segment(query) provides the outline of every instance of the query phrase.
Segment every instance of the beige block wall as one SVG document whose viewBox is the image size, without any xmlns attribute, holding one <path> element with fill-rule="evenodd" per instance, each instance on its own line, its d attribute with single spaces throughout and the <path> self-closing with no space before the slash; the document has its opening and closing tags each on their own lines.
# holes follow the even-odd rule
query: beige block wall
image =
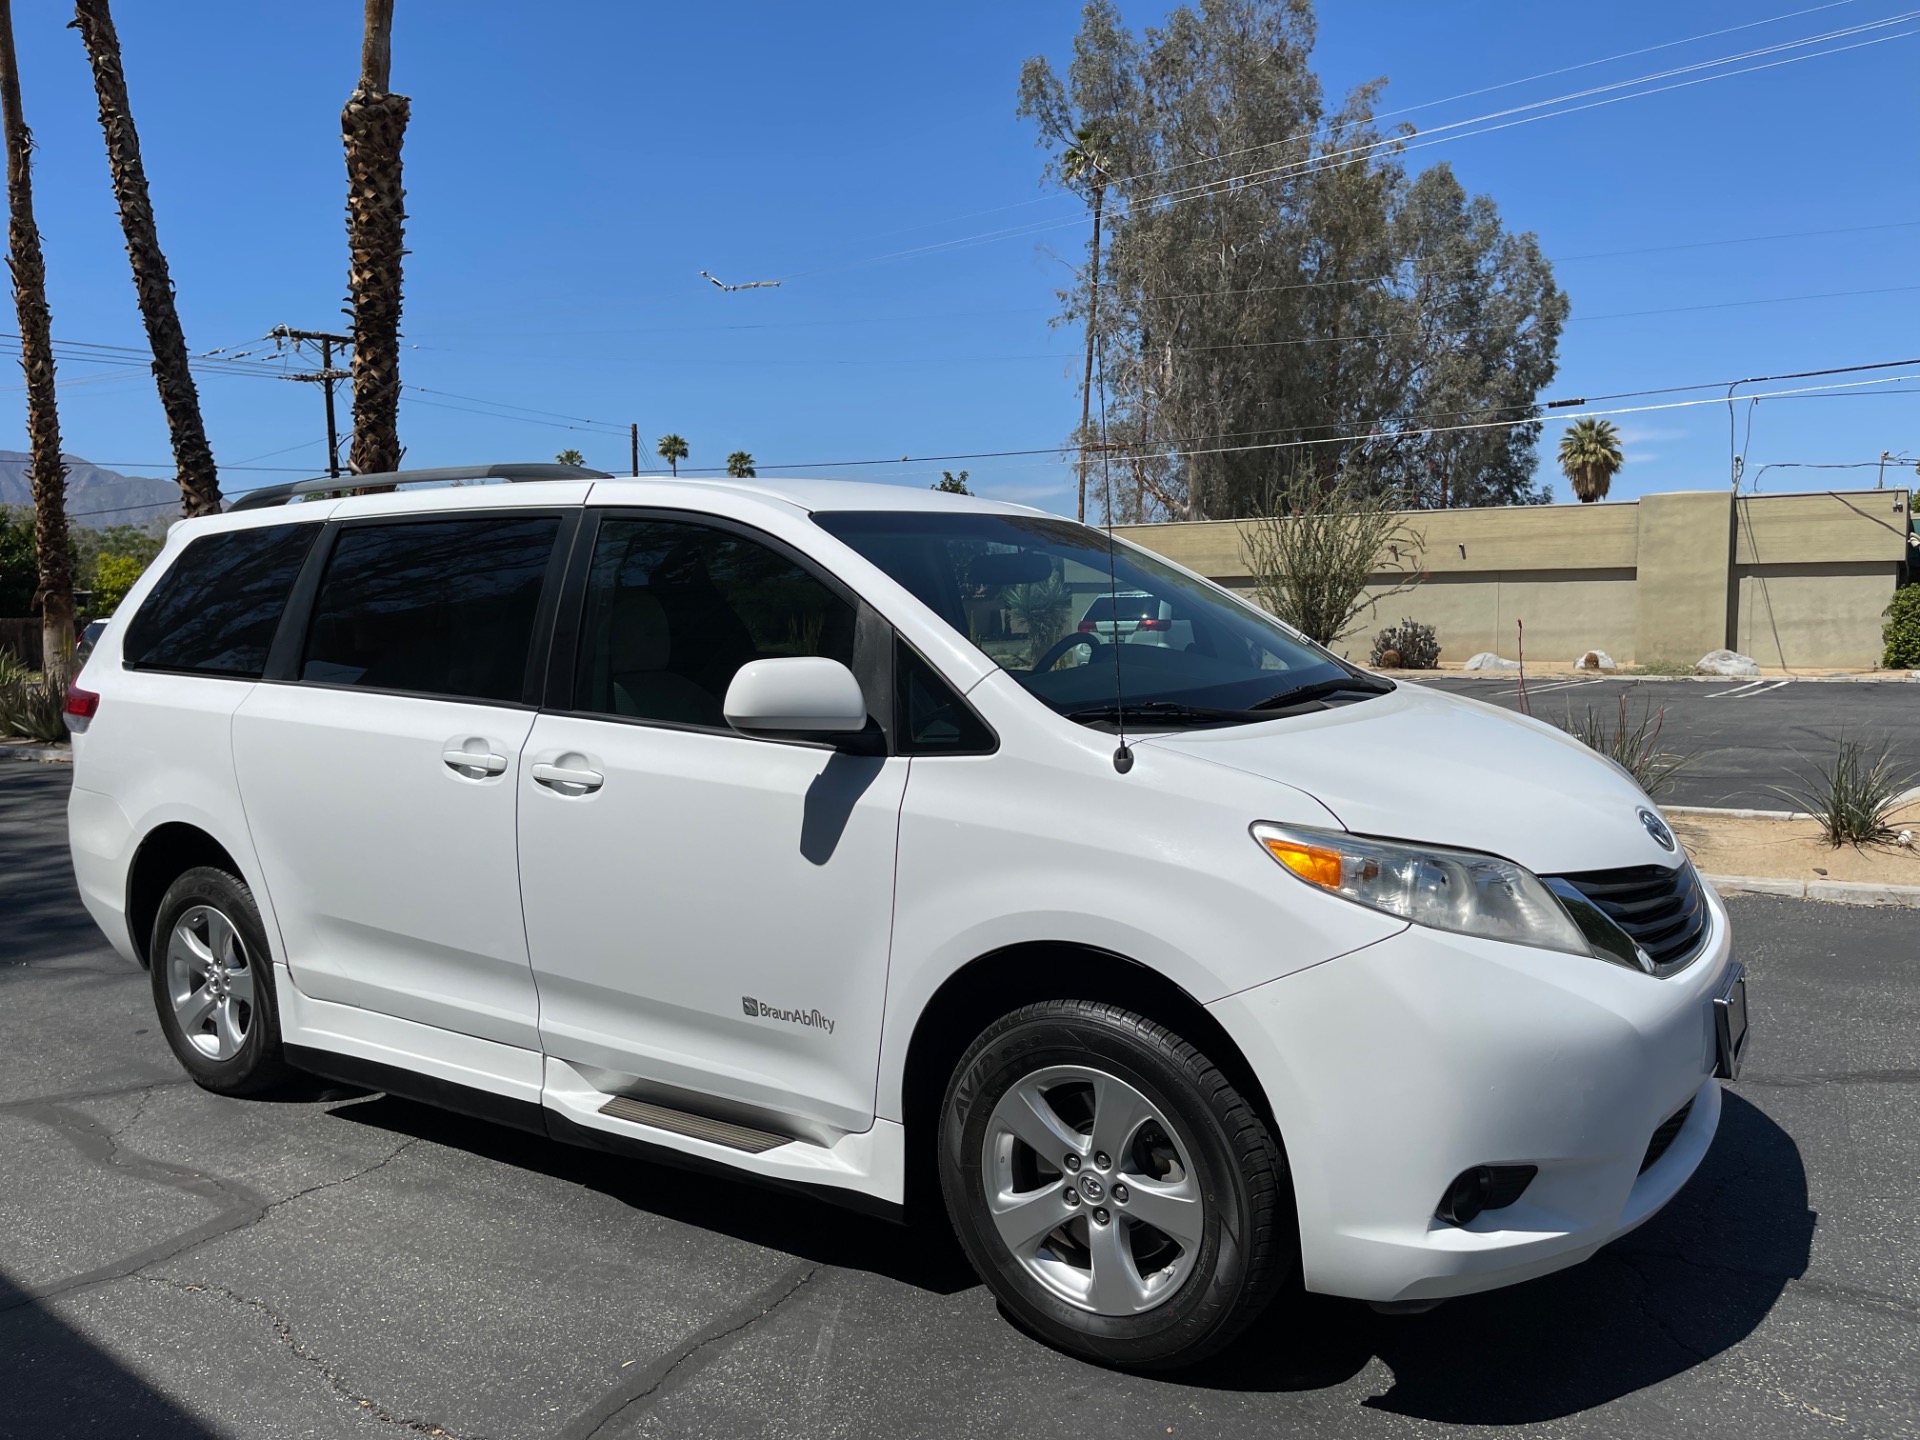
<svg viewBox="0 0 1920 1440">
<path fill-rule="evenodd" d="M 1894 490 L 1743 497 L 1736 512 L 1726 491 L 1650 495 L 1637 502 L 1412 512 L 1406 524 L 1421 535 L 1425 581 L 1407 593 L 1381 595 L 1393 582 L 1384 575 L 1370 591 L 1375 601 L 1340 648 L 1364 660 L 1376 631 L 1407 616 L 1436 627 L 1444 662 L 1456 663 L 1483 649 L 1514 657 L 1517 621 L 1525 621 L 1528 660 L 1565 664 L 1590 647 L 1606 650 L 1623 665 L 1658 659 L 1691 661 L 1730 642 L 1768 667 L 1870 669 L 1880 657 L 1880 621 L 1907 556 L 1907 496 Z M 1251 588 L 1237 521 L 1121 527 L 1128 538 L 1235 589 Z"/>
</svg>

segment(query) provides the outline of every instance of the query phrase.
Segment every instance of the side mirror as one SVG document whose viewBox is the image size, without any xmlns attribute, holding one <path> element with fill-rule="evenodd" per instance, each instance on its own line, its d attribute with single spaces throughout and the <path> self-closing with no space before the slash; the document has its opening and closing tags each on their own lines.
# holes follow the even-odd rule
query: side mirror
<svg viewBox="0 0 1920 1440">
<path fill-rule="evenodd" d="M 722 707 L 729 725 L 744 735 L 765 738 L 825 740 L 846 739 L 866 731 L 869 713 L 858 681 L 844 663 L 822 657 L 793 657 L 757 660 L 740 667 L 730 683 Z"/>
</svg>

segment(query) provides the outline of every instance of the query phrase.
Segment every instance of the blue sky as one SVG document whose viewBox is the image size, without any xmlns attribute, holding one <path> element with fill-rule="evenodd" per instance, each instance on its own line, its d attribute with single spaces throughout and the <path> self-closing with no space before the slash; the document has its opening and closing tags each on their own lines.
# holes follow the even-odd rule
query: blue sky
<svg viewBox="0 0 1920 1440">
<path fill-rule="evenodd" d="M 626 423 L 638 421 L 646 450 L 668 429 L 688 437 L 697 467 L 745 447 L 769 474 L 784 464 L 1054 447 L 1078 418 L 1074 334 L 1050 328 L 1054 292 L 1084 239 L 1079 202 L 1037 188 L 1042 157 L 1014 113 L 1017 70 L 1029 54 L 1065 59 L 1079 12 L 1069 3 L 759 5 L 398 0 L 393 86 L 415 102 L 405 155 L 410 208 L 404 379 L 415 387 L 401 413 L 408 465 L 539 458 L 573 445 L 603 469 L 627 467 Z M 1918 13 L 1886 0 L 1848 0 L 1764 25 L 1808 2 L 1603 5 L 1345 0 L 1323 6 L 1317 62 L 1330 95 L 1383 74 L 1389 111 L 1734 26 L 1752 27 L 1420 109 L 1407 116 L 1436 140 L 1408 161 L 1449 160 L 1468 188 L 1493 195 L 1511 228 L 1536 231 L 1574 305 L 1550 396 L 1590 396 L 1920 356 Z M 244 350 L 274 324 L 339 329 L 346 280 L 338 111 L 357 74 L 360 6 L 195 2 L 117 7 L 133 102 L 190 346 Z M 56 334 L 118 364 L 62 362 L 60 405 L 68 450 L 130 473 L 170 474 L 164 422 L 148 376 L 82 48 L 60 5 L 14 10 Z M 1764 490 L 1872 486 L 1875 471 L 1765 468 L 1863 462 L 1920 448 L 1920 364 L 1849 378 L 1915 377 L 1819 398 L 1765 400 L 1752 412 L 1747 471 Z M 324 463 L 320 395 L 251 360 L 239 375 L 208 367 L 200 391 L 228 493 Z M 1810 48 L 1844 51 L 1475 135 L 1433 129 L 1501 109 L 1906 14 L 1916 18 Z M 1618 415 L 1629 457 L 1615 496 L 1724 485 L 1730 459 L 1725 405 Z M 971 470 L 976 490 L 1066 510 L 1070 467 L 1051 456 L 849 467 L 844 473 L 924 486 L 944 468 Z M 25 449 L 24 399 L 16 383 L 0 392 L 0 447 Z M 730 282 L 787 276 L 781 289 L 722 294 L 698 276 L 703 268 Z M 1168 7 L 1123 5 L 1136 28 Z"/>
</svg>

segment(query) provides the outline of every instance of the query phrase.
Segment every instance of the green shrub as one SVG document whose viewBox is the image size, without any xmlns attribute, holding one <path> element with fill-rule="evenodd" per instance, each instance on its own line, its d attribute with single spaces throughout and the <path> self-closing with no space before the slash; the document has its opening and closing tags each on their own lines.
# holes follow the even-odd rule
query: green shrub
<svg viewBox="0 0 1920 1440">
<path fill-rule="evenodd" d="M 1682 677 L 1694 675 L 1698 673 L 1696 664 L 1656 657 L 1632 666 L 1631 673 L 1642 675 L 1669 677 Z"/>
<path fill-rule="evenodd" d="M 144 571 L 148 562 L 137 557 L 117 554 L 102 554 L 97 562 L 90 612 L 96 616 L 111 616 Z"/>
<path fill-rule="evenodd" d="M 1893 600 L 1883 613 L 1888 617 L 1882 632 L 1885 646 L 1882 664 L 1887 669 L 1920 669 L 1920 582 L 1914 582 L 1897 590 Z"/>
<path fill-rule="evenodd" d="M 1379 632 L 1373 643 L 1370 664 L 1377 668 L 1434 669 L 1438 664 L 1440 649 L 1433 627 L 1409 618 L 1403 618 L 1398 625 L 1388 627 Z M 1394 659 L 1388 663 L 1389 652 Z"/>
</svg>

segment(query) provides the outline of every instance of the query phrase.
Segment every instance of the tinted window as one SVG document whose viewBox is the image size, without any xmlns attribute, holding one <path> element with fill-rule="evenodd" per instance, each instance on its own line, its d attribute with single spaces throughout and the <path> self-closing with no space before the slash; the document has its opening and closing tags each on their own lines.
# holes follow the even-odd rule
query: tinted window
<svg viewBox="0 0 1920 1440">
<path fill-rule="evenodd" d="M 851 663 L 856 620 L 855 608 L 793 562 L 764 545 L 731 532 L 683 522 L 611 519 L 602 523 L 592 558 L 575 706 L 586 711 L 724 729 L 723 698 L 736 670 L 755 659 L 785 656 L 822 656 Z"/>
<path fill-rule="evenodd" d="M 898 743 L 899 753 L 919 755 L 991 753 L 996 747 L 996 737 L 984 722 L 923 657 L 902 641 L 896 644 L 895 667 Z"/>
<path fill-rule="evenodd" d="M 300 673 L 303 681 L 507 702 L 521 701 L 534 622 L 559 522 L 555 517 L 499 517 L 345 527 L 339 534 L 318 594 Z"/>
<path fill-rule="evenodd" d="M 193 540 L 158 583 L 128 623 L 122 658 L 129 668 L 167 670 L 256 679 L 261 675 L 274 634 L 301 566 L 322 527 L 316 523 L 263 527 L 206 535 Z"/>
</svg>

